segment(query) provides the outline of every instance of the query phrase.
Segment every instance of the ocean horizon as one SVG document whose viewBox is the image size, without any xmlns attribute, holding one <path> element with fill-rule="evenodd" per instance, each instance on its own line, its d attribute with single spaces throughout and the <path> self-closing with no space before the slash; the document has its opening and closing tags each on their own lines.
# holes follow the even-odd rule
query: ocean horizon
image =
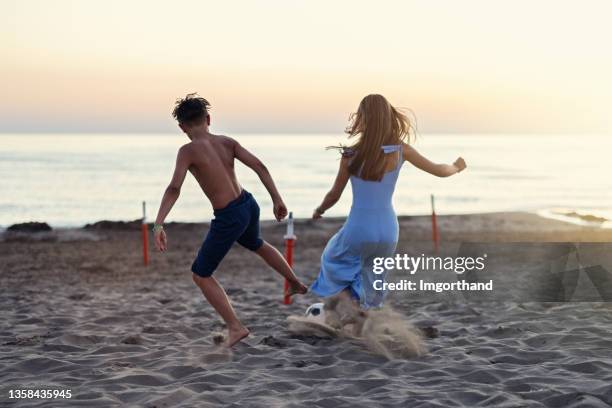
<svg viewBox="0 0 612 408">
<path fill-rule="evenodd" d="M 394 204 L 397 215 L 421 215 L 430 213 L 430 194 L 434 195 L 438 215 L 510 211 L 525 211 L 564 218 L 563 213 L 568 214 L 567 220 L 582 219 L 571 214 L 612 218 L 612 189 L 606 175 L 610 174 L 609 153 L 612 149 L 612 142 L 602 135 L 524 135 L 448 134 L 444 135 L 419 135 L 413 145 L 424 155 L 435 162 L 452 162 L 459 154 L 466 159 L 469 168 L 459 176 L 446 179 L 433 177 L 405 162 L 395 193 Z M 101 220 L 131 220 L 140 218 L 142 201 L 147 202 L 147 220 L 153 221 L 164 190 L 171 177 L 177 149 L 189 140 L 183 134 L 6 134 L 0 135 L 0 172 L 2 191 L 0 198 L 0 227 L 31 221 L 47 222 L 54 227 L 75 227 Z M 234 138 L 260 158 L 269 168 L 289 210 L 298 218 L 308 218 L 332 184 L 337 171 L 339 153 L 325 150 L 326 146 L 350 143 L 342 133 L 334 134 L 232 134 Z M 212 218 L 212 208 L 193 178 L 188 175 L 179 199 L 167 220 L 181 222 L 206 222 Z M 245 189 L 253 193 L 261 206 L 262 219 L 273 219 L 270 198 L 254 172 L 237 162 L 236 169 L 239 180 Z M 346 216 L 350 210 L 351 192 L 348 186 L 341 200 L 327 212 L 327 216 Z"/>
</svg>

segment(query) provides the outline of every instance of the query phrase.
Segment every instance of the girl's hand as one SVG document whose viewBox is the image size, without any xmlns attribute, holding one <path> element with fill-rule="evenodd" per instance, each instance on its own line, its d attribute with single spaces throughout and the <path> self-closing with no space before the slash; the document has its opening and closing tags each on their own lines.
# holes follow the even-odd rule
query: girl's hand
<svg viewBox="0 0 612 408">
<path fill-rule="evenodd" d="M 457 174 L 458 173 L 464 170 L 467 166 L 464 159 L 462 157 L 458 157 L 453 164 L 457 170 Z"/>
<path fill-rule="evenodd" d="M 160 251 L 162 252 L 167 250 L 167 239 L 165 231 L 162 229 L 154 234 L 154 239 L 156 248 Z"/>
<path fill-rule="evenodd" d="M 322 218 L 322 214 L 323 214 L 318 208 L 313 211 L 312 219 L 314 220 Z"/>
</svg>

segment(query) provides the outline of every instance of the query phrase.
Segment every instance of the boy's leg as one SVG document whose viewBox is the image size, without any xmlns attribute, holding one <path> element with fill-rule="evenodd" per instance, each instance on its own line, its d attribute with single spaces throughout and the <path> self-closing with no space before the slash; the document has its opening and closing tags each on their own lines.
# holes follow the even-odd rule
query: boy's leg
<svg viewBox="0 0 612 408">
<path fill-rule="evenodd" d="M 258 249 L 254 250 L 259 256 L 263 258 L 266 263 L 281 275 L 286 278 L 290 285 L 289 295 L 298 294 L 305 294 L 308 290 L 306 286 L 301 283 L 285 259 L 277 249 L 265 241 L 263 243 Z"/>
<path fill-rule="evenodd" d="M 260 231 L 259 222 L 260 210 L 257 203 L 249 192 L 247 198 L 249 205 L 244 210 L 249 218 L 249 223 L 242 234 L 237 240 L 238 243 L 248 249 L 255 252 L 264 259 L 267 264 L 280 274 L 286 278 L 290 285 L 288 294 L 291 295 L 298 293 L 303 294 L 307 292 L 307 287 L 300 282 L 280 252 L 260 237 Z"/>
<path fill-rule="evenodd" d="M 236 343 L 249 335 L 249 331 L 239 320 L 223 288 L 214 277 L 201 277 L 193 273 L 193 280 L 200 289 L 207 300 L 224 320 L 228 329 L 228 346 L 231 347 Z"/>
<path fill-rule="evenodd" d="M 192 265 L 193 279 L 202 292 L 204 296 L 226 323 L 228 331 L 228 347 L 232 346 L 243 338 L 248 336 L 249 332 L 238 319 L 223 288 L 212 275 L 235 241 L 242 233 L 239 223 L 234 222 L 233 213 L 226 212 L 222 214 L 215 214 L 215 218 L 212 222 L 208 233 L 197 256 Z"/>
</svg>

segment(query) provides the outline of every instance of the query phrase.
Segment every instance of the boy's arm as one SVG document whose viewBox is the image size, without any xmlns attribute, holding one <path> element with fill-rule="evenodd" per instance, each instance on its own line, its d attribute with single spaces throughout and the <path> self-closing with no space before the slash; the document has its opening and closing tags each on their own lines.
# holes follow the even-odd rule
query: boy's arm
<svg viewBox="0 0 612 408">
<path fill-rule="evenodd" d="M 459 157 L 452 165 L 446 164 L 438 164 L 430 161 L 430 160 L 423 156 L 415 149 L 411 145 L 404 144 L 403 149 L 403 158 L 408 161 L 416 167 L 422 170 L 438 177 L 447 177 L 458 173 L 466 168 L 466 164 L 463 158 Z"/>
<path fill-rule="evenodd" d="M 175 168 L 172 178 L 164 193 L 156 219 L 154 228 L 155 234 L 155 243 L 157 248 L 161 251 L 165 251 L 167 248 L 167 244 L 166 235 L 163 229 L 159 227 L 163 224 L 167 216 L 180 195 L 180 191 L 190 164 L 187 148 L 183 147 L 178 150 Z"/>
<path fill-rule="evenodd" d="M 287 214 L 287 210 L 285 205 L 266 166 L 254 155 L 242 146 L 235 140 L 234 151 L 235 158 L 253 170 L 258 176 L 272 198 L 274 209 L 273 209 L 275 217 L 278 221 L 282 220 Z"/>
</svg>

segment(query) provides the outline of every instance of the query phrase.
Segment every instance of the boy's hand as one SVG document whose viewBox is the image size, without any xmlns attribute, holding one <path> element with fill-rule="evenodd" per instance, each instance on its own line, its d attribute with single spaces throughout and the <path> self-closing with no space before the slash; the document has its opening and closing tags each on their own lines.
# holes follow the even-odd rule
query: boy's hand
<svg viewBox="0 0 612 408">
<path fill-rule="evenodd" d="M 457 172 L 460 172 L 464 170 L 467 166 L 464 159 L 462 157 L 458 157 L 453 164 L 457 169 Z"/>
<path fill-rule="evenodd" d="M 283 201 L 282 200 L 278 200 L 273 203 L 273 212 L 275 217 L 277 221 L 281 221 L 283 219 L 287 216 L 287 209 Z"/>
<path fill-rule="evenodd" d="M 154 234 L 154 239 L 156 248 L 160 251 L 162 252 L 167 250 L 167 239 L 165 231 L 162 229 Z"/>
</svg>

